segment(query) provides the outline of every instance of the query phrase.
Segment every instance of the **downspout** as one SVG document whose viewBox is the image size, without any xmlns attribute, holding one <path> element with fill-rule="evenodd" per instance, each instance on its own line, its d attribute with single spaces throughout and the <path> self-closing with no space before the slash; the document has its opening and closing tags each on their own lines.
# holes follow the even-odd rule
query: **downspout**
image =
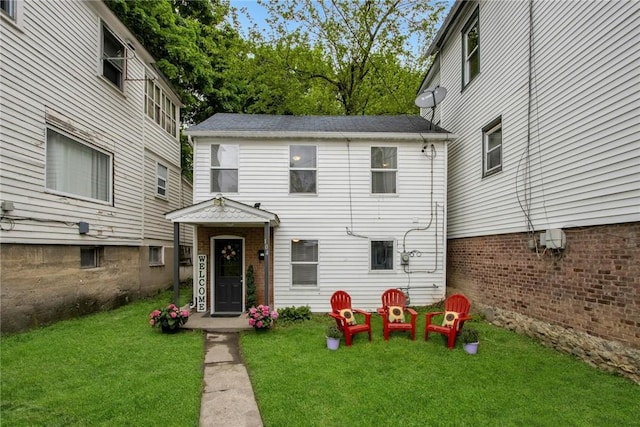
<svg viewBox="0 0 640 427">
<path fill-rule="evenodd" d="M 269 276 L 270 254 L 270 248 L 269 250 L 270 242 L 270 224 L 268 220 L 264 225 L 264 277 L 265 299 L 265 305 L 269 305 Z"/>
<path fill-rule="evenodd" d="M 175 306 L 179 306 L 179 268 L 180 228 L 180 222 L 174 222 L 174 240 L 173 263 L 173 279 L 174 301 Z"/>
</svg>

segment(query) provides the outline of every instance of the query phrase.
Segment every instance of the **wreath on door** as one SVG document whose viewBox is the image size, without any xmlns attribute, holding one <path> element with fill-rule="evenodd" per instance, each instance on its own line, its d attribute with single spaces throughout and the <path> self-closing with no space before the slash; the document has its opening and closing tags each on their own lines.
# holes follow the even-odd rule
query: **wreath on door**
<svg viewBox="0 0 640 427">
<path fill-rule="evenodd" d="M 237 255 L 237 251 L 230 245 L 226 245 L 221 251 L 221 255 L 224 261 L 233 261 L 236 257 Z"/>
</svg>

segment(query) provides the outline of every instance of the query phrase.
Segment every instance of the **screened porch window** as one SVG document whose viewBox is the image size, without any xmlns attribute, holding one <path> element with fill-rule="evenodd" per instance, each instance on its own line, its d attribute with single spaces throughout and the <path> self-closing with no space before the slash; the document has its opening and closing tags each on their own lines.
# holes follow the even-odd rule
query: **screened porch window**
<svg viewBox="0 0 640 427">
<path fill-rule="evenodd" d="M 102 151 L 93 148 L 77 140 L 57 132 L 49 128 L 47 132 L 46 159 L 46 188 L 55 192 L 81 198 L 110 202 L 112 191 L 112 156 Z"/>
<path fill-rule="evenodd" d="M 317 286 L 318 282 L 318 240 L 292 240 L 291 245 L 292 286 Z"/>
<path fill-rule="evenodd" d="M 210 189 L 212 193 L 233 193 L 238 192 L 238 145 L 233 145 L 213 144 L 211 147 L 211 174 Z"/>
<path fill-rule="evenodd" d="M 372 179 L 371 190 L 372 193 L 396 193 L 397 157 L 397 147 L 371 147 L 371 175 Z"/>
</svg>

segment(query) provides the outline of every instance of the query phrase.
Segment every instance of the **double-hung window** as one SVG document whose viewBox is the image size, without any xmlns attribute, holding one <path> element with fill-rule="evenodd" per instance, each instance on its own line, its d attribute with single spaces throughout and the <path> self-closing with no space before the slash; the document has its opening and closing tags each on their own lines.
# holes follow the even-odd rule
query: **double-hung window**
<svg viewBox="0 0 640 427">
<path fill-rule="evenodd" d="M 371 147 L 371 193 L 396 193 L 397 169 L 397 147 Z"/>
<path fill-rule="evenodd" d="M 370 250 L 371 256 L 371 262 L 370 266 L 371 270 L 393 270 L 394 266 L 394 240 L 371 240 L 371 246 Z"/>
<path fill-rule="evenodd" d="M 480 41 L 479 36 L 479 10 L 478 7 L 467 22 L 462 31 L 462 88 L 466 87 L 480 72 L 480 60 L 479 45 Z"/>
<path fill-rule="evenodd" d="M 126 51 L 124 46 L 106 25 L 102 24 L 102 75 L 122 91 L 124 87 L 124 74 L 126 63 Z"/>
<path fill-rule="evenodd" d="M 483 128 L 483 176 L 488 176 L 502 170 L 502 129 L 501 116 L 499 118 L 493 121 Z"/>
<path fill-rule="evenodd" d="M 318 282 L 318 240 L 292 240 L 291 245 L 291 260 L 292 282 L 292 286 L 317 286 Z"/>
<path fill-rule="evenodd" d="M 46 189 L 65 195 L 74 196 L 81 198 L 106 202 L 111 202 L 112 186 L 112 155 L 94 148 L 80 141 L 48 128 L 46 146 Z"/>
<path fill-rule="evenodd" d="M 214 144 L 211 147 L 211 170 L 210 189 L 212 193 L 233 193 L 238 192 L 238 145 Z"/>
<path fill-rule="evenodd" d="M 157 167 L 157 183 L 156 194 L 163 198 L 167 198 L 168 182 L 168 168 L 158 162 Z"/>
<path fill-rule="evenodd" d="M 316 183 L 317 169 L 317 147 L 310 145 L 290 145 L 290 193 L 310 193 L 315 194 L 317 191 Z"/>
</svg>

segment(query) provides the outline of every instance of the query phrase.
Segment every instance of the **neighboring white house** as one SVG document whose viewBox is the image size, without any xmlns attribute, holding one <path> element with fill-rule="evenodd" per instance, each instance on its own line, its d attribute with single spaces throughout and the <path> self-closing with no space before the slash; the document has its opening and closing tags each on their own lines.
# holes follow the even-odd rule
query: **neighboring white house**
<svg viewBox="0 0 640 427">
<path fill-rule="evenodd" d="M 313 312 L 330 311 L 329 299 L 334 291 L 341 289 L 351 294 L 355 306 L 371 310 L 379 306 L 381 294 L 388 288 L 402 288 L 409 294 L 412 304 L 422 305 L 441 300 L 445 294 L 446 164 L 447 141 L 454 136 L 439 128 L 431 129 L 430 122 L 418 116 L 288 116 L 217 114 L 186 131 L 194 144 L 194 205 L 166 214 L 170 221 L 197 225 L 194 258 L 202 258 L 194 273 L 203 280 L 195 288 L 200 310 L 216 314 L 241 312 L 245 309 L 246 273 L 249 266 L 253 266 L 259 304 L 266 302 L 277 307 L 309 305 Z"/>
<path fill-rule="evenodd" d="M 153 58 L 101 1 L 77 1 L 69 2 L 8 0 L 0 2 L 0 217 L 2 304 L 2 331 L 13 331 L 113 305 L 169 286 L 172 280 L 173 228 L 164 218 L 165 213 L 191 202 L 191 185 L 181 178 L 179 131 L 180 100 L 155 67 Z M 192 240 L 189 227 L 184 227 L 182 235 L 189 246 Z"/>
<path fill-rule="evenodd" d="M 516 313 L 569 330 L 579 331 L 640 350 L 640 25 L 640 2 L 610 1 L 559 2 L 534 0 L 530 1 L 456 1 L 428 52 L 435 59 L 420 89 L 441 86 L 449 92 L 435 112 L 434 122 L 459 136 L 448 146 L 448 227 L 447 282 L 452 291 L 466 292 L 474 302 L 492 307 L 494 311 Z"/>
</svg>

